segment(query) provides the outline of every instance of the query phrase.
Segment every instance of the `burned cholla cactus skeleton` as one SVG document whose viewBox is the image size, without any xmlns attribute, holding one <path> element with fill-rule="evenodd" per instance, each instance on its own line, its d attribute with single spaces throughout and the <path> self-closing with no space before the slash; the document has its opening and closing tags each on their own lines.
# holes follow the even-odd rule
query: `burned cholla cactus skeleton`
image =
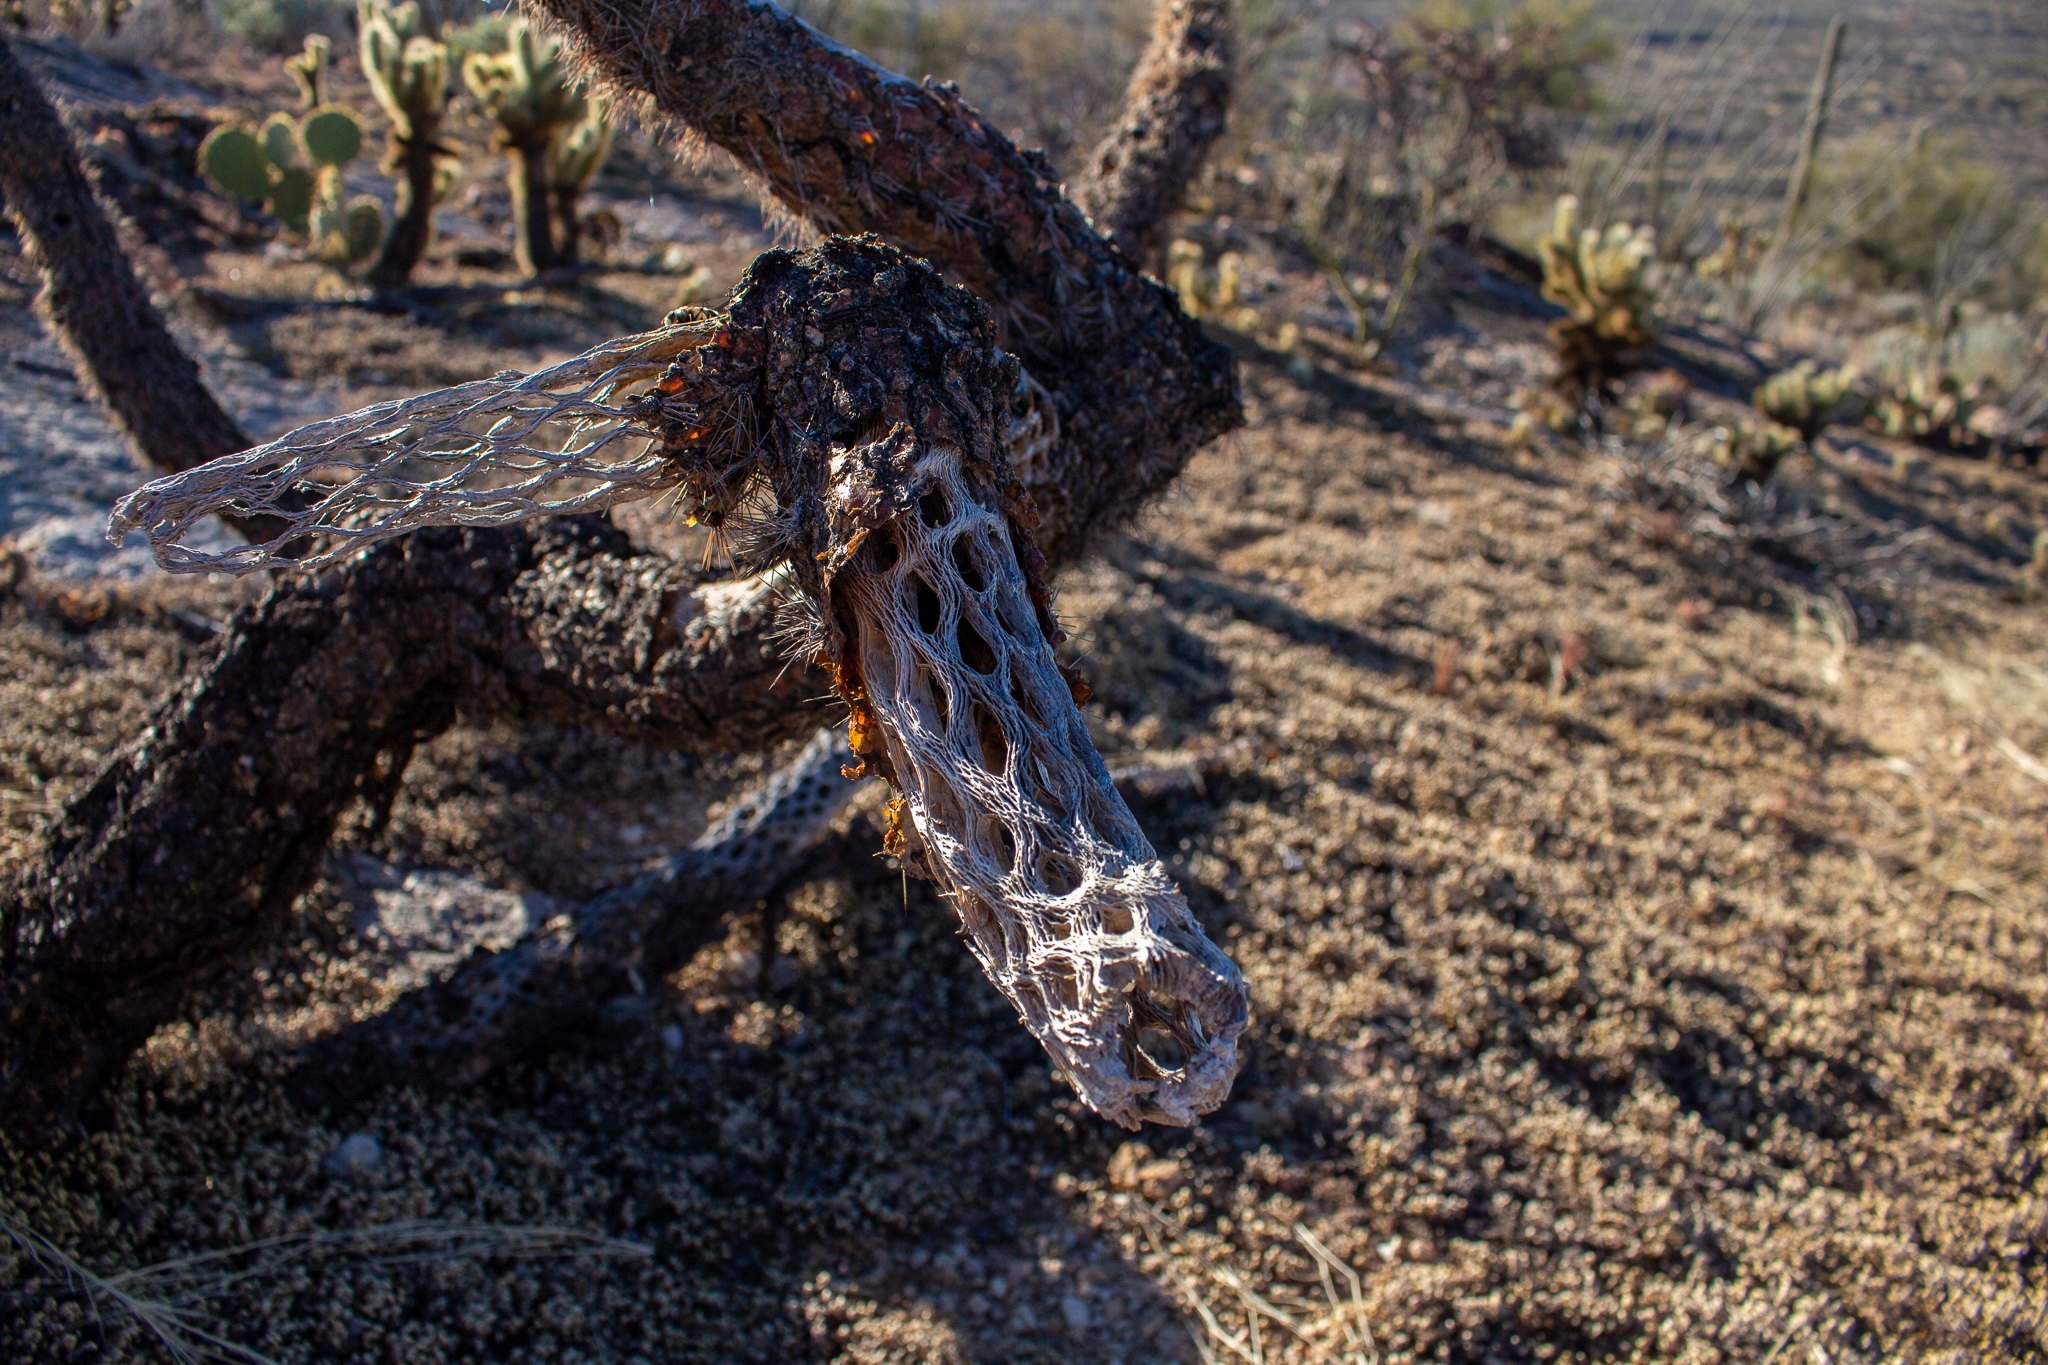
<svg viewBox="0 0 2048 1365">
<path fill-rule="evenodd" d="M 690 310 L 659 332 L 614 343 L 540 377 L 507 376 L 376 408 L 147 486 L 118 509 L 115 531 L 144 526 L 169 567 L 222 567 L 176 543 L 201 511 L 282 510 L 290 527 L 231 566 L 277 565 L 285 546 L 321 530 L 365 540 L 436 522 L 506 521 L 569 505 L 586 508 L 672 491 L 688 514 L 721 530 L 740 569 L 778 575 L 790 653 L 823 668 L 850 711 L 849 739 L 863 767 L 895 785 L 888 846 L 942 885 L 983 968 L 1094 1110 L 1120 1123 L 1190 1123 L 1227 1097 L 1248 1012 L 1242 979 L 1202 931 L 1113 785 L 1077 708 L 1086 690 L 1054 657 L 1060 640 L 1030 495 L 1010 452 L 1032 458 L 1050 438 L 1051 404 L 998 346 L 989 309 L 922 262 L 870 238 L 838 239 L 807 253 L 771 252 L 756 261 L 722 314 Z M 316 469 L 359 471 L 301 509 L 287 499 Z M 567 458 L 553 467 L 537 433 L 550 404 Z M 517 484 L 516 499 L 487 485 Z"/>
</svg>

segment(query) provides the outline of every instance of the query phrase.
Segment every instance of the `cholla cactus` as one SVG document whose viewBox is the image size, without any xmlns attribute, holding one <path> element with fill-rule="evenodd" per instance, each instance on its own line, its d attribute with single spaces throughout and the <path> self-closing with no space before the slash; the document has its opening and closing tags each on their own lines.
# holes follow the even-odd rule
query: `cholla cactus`
<svg viewBox="0 0 2048 1365">
<path fill-rule="evenodd" d="M 558 133 L 548 149 L 549 184 L 556 234 L 556 259 L 561 266 L 577 263 L 586 229 L 604 245 L 617 241 L 616 221 L 608 213 L 585 219 L 578 215 L 577 201 L 603 165 L 611 149 L 615 129 L 603 100 L 588 98 L 583 118 Z"/>
<path fill-rule="evenodd" d="M 862 763 L 845 776 L 882 776 L 895 786 L 884 847 L 939 882 L 984 970 L 1090 1106 L 1120 1124 L 1190 1124 L 1227 1097 L 1248 1015 L 1243 979 L 1204 932 L 1109 777 L 1079 709 L 1087 689 L 1055 656 L 1060 642 L 1027 478 L 1046 475 L 1055 408 L 999 347 L 991 313 L 925 262 L 870 239 L 837 238 L 801 255 L 774 252 L 750 271 L 723 311 L 698 310 L 530 377 L 508 373 L 333 419 L 146 486 L 120 503 L 109 534 L 144 528 L 166 568 L 251 570 L 286 563 L 279 552 L 310 538 L 306 569 L 360 544 L 429 524 L 490 525 L 672 493 L 684 514 L 735 530 L 735 554 L 748 579 L 714 588 L 734 610 L 779 614 L 789 655 L 818 665 L 850 712 L 847 741 Z M 269 542 L 218 555 L 182 543 L 199 519 L 226 508 L 276 508 L 285 529 Z"/>
<path fill-rule="evenodd" d="M 1760 485 L 1769 481 L 1785 457 L 1803 448 L 1804 444 L 1797 431 L 1770 421 L 1757 425 L 1741 422 L 1721 432 L 1714 448 L 1714 460 L 1725 468 L 1732 480 Z"/>
<path fill-rule="evenodd" d="M 2004 416 L 1995 406 L 1982 402 L 1982 384 L 1966 384 L 1945 369 L 1929 367 L 1918 369 L 1882 389 L 1865 411 L 1865 424 L 1885 435 L 1933 448 L 1972 453 L 1986 446 Z"/>
<path fill-rule="evenodd" d="M 1821 373 L 1809 362 L 1801 362 L 1795 368 L 1774 375 L 1753 392 L 1752 403 L 1756 410 L 1769 421 L 1798 432 L 1802 442 L 1809 444 L 1842 413 L 1860 378 L 1859 370 L 1849 366 Z"/>
<path fill-rule="evenodd" d="M 359 7 L 360 57 L 373 94 L 391 122 L 382 169 L 397 182 L 397 221 L 369 278 L 380 288 L 403 287 L 432 240 L 432 211 L 452 186 L 454 157 L 437 139 L 447 102 L 448 54 L 445 45 L 420 33 L 416 5 L 410 0 L 393 8 L 382 0 L 362 0 Z"/>
<path fill-rule="evenodd" d="M 331 40 L 324 35 L 312 34 L 305 38 L 302 52 L 296 56 L 287 57 L 282 64 L 299 87 L 301 94 L 301 113 L 309 112 L 322 104 L 322 85 L 331 55 Z"/>
<path fill-rule="evenodd" d="M 1604 233 L 1578 229 L 1578 201 L 1568 194 L 1558 200 L 1552 233 L 1539 245 L 1544 272 L 1543 296 L 1567 309 L 1568 317 L 1552 325 L 1551 333 L 1561 363 L 1554 385 L 1577 404 L 1611 394 L 1616 379 L 1640 366 L 1644 353 L 1658 341 L 1651 321 L 1656 297 L 1649 270 L 1656 254 L 1652 230 L 1617 223 Z"/>
<path fill-rule="evenodd" d="M 382 210 L 375 200 L 364 196 L 342 202 L 340 170 L 361 151 L 361 125 L 347 109 L 323 105 L 300 121 L 280 112 L 266 121 L 257 134 L 228 124 L 216 129 L 201 146 L 199 160 L 206 179 L 225 194 L 264 204 L 291 234 L 308 238 L 316 255 L 338 264 L 354 263 L 374 252 L 383 232 Z"/>
<path fill-rule="evenodd" d="M 1733 213 L 1725 213 L 1717 220 L 1720 240 L 1714 251 L 1699 260 L 1693 268 L 1698 278 L 1714 281 L 1734 282 L 1748 278 L 1761 262 L 1770 244 L 1769 234 L 1753 228 Z"/>
<path fill-rule="evenodd" d="M 474 54 L 463 64 L 464 81 L 498 126 L 495 142 L 508 153 L 510 187 L 514 205 L 515 253 L 520 268 L 531 276 L 560 264 L 550 224 L 549 151 L 559 132 L 584 120 L 589 103 L 558 45 L 523 22 L 511 26 L 508 50 L 501 54 Z"/>
</svg>

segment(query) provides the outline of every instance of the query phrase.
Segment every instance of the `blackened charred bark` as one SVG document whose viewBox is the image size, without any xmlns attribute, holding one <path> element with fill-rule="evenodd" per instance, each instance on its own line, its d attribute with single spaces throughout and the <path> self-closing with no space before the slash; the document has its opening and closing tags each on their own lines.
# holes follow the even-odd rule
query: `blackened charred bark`
<svg viewBox="0 0 2048 1365">
<path fill-rule="evenodd" d="M 4 40 L 0 40 L 0 189 L 29 259 L 45 281 L 36 306 L 81 375 L 144 459 L 165 470 L 182 470 L 254 445 L 205 388 L 194 361 L 180 350 L 135 274 L 56 113 Z M 277 530 L 265 519 L 242 528 L 267 538 Z"/>
<path fill-rule="evenodd" d="M 1177 476 L 1195 449 L 1243 420 L 1232 356 L 1182 313 L 1173 297 L 1094 231 L 1039 157 L 1019 150 L 949 86 L 920 87 L 827 40 L 775 7 L 738 0 L 539 0 L 593 69 L 628 92 L 651 94 L 658 108 L 753 168 L 780 201 L 826 234 L 873 233 L 938 265 L 994 306 L 1006 344 L 1056 399 L 1063 435 L 1032 487 L 1045 515 L 1041 544 L 1054 563 L 1075 556 L 1091 536 L 1117 528 Z"/>
<path fill-rule="evenodd" d="M 1161 0 L 1149 46 L 1134 71 L 1116 124 L 1094 151 L 1074 197 L 1100 231 L 1134 260 L 1149 267 L 1157 262 L 1166 232 L 1189 184 L 1200 169 L 1209 149 L 1225 129 L 1231 93 L 1231 27 L 1228 0 Z"/>
<path fill-rule="evenodd" d="M 514 532 L 416 536 L 321 577 L 287 586 L 230 631 L 221 656 L 67 814 L 43 859 L 0 891 L 0 1018 L 7 1022 L 0 1113 L 16 1123 L 63 1115 L 193 989 L 226 968 L 303 890 L 335 819 L 379 761 L 451 722 L 459 705 L 572 722 L 682 748 L 758 749 L 824 721 L 823 678 L 789 668 L 771 639 L 772 582 L 701 587 L 676 567 L 631 556 L 618 538 L 581 525 L 555 541 Z M 1030 483 L 1044 519 L 1039 540 L 1055 565 L 1128 518 L 1178 473 L 1195 448 L 1243 420 L 1232 360 L 1066 200 L 1040 160 L 1018 151 L 948 89 L 921 89 L 829 44 L 772 7 L 722 0 L 599 7 L 593 0 L 543 0 L 578 35 L 597 68 L 755 165 L 777 195 L 826 231 L 870 230 L 946 268 L 984 298 L 1060 411 L 1062 437 Z M 788 338 L 780 379 L 763 411 L 796 411 L 806 383 L 805 346 Z M 160 431 L 186 398 L 145 389 L 132 430 Z M 204 393 L 186 359 L 183 386 Z"/>
<path fill-rule="evenodd" d="M 472 1084 L 498 1067 L 594 1023 L 607 1009 L 630 1006 L 709 938 L 725 912 L 772 894 L 801 868 L 804 856 L 858 788 L 839 769 L 857 760 L 836 732 L 824 731 L 693 844 L 628 884 L 613 888 L 503 951 L 476 951 L 443 979 L 408 994 L 389 1010 L 308 1046 L 291 1084 L 299 1098 L 329 1105 L 352 1101 L 397 1078 L 439 1090 Z"/>
<path fill-rule="evenodd" d="M 776 640 L 776 602 L 785 582 L 776 574 L 715 583 L 662 556 L 635 554 L 625 538 L 596 517 L 553 523 L 543 535 L 532 566 L 511 585 L 494 624 L 489 654 L 502 663 L 470 695 L 477 710 L 598 730 L 652 745 L 706 753 L 754 752 L 809 733 L 833 717 L 825 679 L 792 662 Z"/>
<path fill-rule="evenodd" d="M 28 1127 L 66 1114 L 194 991 L 215 978 L 275 927 L 313 875 L 338 817 L 386 754 L 402 753 L 449 724 L 481 665 L 468 643 L 489 638 L 491 621 L 533 555 L 525 533 L 439 531 L 379 549 L 345 571 L 287 584 L 231 622 L 222 652 L 66 810 L 39 859 L 0 890 L 0 1037 L 0 1112 Z"/>
<path fill-rule="evenodd" d="M 169 701 L 148 729 L 66 811 L 36 862 L 0 885 L 0 1123 L 34 1129 L 62 1119 L 191 994 L 217 979 L 274 929 L 314 876 L 337 819 L 388 764 L 472 711 L 552 719 L 680 748 L 735 753 L 809 733 L 833 717 L 822 681 L 791 668 L 773 641 L 772 587 L 756 582 L 701 585 L 665 558 L 636 554 L 620 533 L 596 517 L 558 520 L 539 531 L 422 531 L 317 576 L 286 581 L 228 625 L 219 657 Z"/>
</svg>

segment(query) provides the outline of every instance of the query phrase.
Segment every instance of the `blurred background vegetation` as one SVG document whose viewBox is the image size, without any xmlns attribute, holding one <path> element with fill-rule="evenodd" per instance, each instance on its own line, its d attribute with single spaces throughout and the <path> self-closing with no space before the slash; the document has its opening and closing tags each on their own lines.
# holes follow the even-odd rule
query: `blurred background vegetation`
<svg viewBox="0 0 2048 1365">
<path fill-rule="evenodd" d="M 1618 287 L 1642 316 L 1602 324 L 1637 356 L 1672 327 L 1721 329 L 1777 368 L 1777 353 L 1856 368 L 1856 391 L 1878 427 L 1943 429 L 2037 452 L 2048 405 L 2043 300 L 2048 294 L 2048 79 L 2048 8 L 1969 0 L 1918 8 L 1885 0 L 1678 0 L 1245 0 L 1237 6 L 1237 88 L 1230 129 L 1192 190 L 1170 259 L 1156 263 L 1193 310 L 1283 350 L 1359 367 L 1387 366 L 1443 279 L 1477 258 L 1537 270 L 1567 194 L 1574 231 L 1643 244 Z M 1041 147 L 1055 170 L 1073 171 L 1107 129 L 1150 26 L 1151 0 L 791 0 L 790 10 L 893 70 L 955 84 L 1022 144 Z M 134 59 L 208 53 L 222 32 L 261 52 L 284 54 L 323 34 L 346 61 L 360 25 L 353 0 L 12 0 L 16 25 L 62 32 L 103 54 Z M 1591 421 L 1633 360 L 1584 352 L 1600 327 L 1561 338 L 1555 394 L 1522 404 L 1538 423 L 1560 431 Z M 418 31 L 446 46 L 450 71 L 506 48 L 510 14 L 487 0 L 421 0 Z M 479 121 L 485 114 L 457 87 L 451 112 Z M 1813 123 L 1817 72 L 1826 77 L 1825 119 Z M 1572 289 L 1553 277 L 1544 292 L 1571 310 Z M 1846 25 L 1836 61 L 1825 61 L 1836 17 Z M 1926 411 L 1925 394 L 1946 394 L 1943 412 Z"/>
</svg>

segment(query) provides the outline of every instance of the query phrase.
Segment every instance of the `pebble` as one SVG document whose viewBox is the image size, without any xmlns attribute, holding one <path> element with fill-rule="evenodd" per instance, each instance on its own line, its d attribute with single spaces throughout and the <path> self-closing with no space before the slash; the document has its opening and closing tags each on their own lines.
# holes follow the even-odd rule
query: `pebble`
<svg viewBox="0 0 2048 1365">
<path fill-rule="evenodd" d="M 383 1164 L 384 1156 L 380 1143 L 374 1135 L 364 1132 L 356 1132 L 344 1138 L 321 1162 L 322 1169 L 335 1175 L 355 1175 L 377 1169 Z"/>
</svg>

